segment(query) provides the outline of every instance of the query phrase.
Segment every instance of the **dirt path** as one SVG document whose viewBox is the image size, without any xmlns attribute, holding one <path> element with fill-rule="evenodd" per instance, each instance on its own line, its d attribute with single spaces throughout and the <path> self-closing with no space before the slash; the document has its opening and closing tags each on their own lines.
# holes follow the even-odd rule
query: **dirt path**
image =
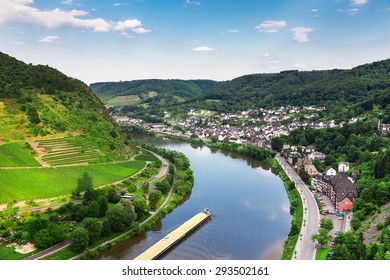
<svg viewBox="0 0 390 280">
<path fill-rule="evenodd" d="M 34 160 L 38 161 L 42 166 L 43 167 L 50 167 L 50 165 L 41 158 L 44 156 L 48 154 L 43 150 L 46 150 L 42 147 L 39 147 L 39 142 L 34 142 L 36 141 L 29 140 L 28 142 L 33 149 L 38 153 L 38 156 L 34 158 L 36 159 Z"/>
</svg>

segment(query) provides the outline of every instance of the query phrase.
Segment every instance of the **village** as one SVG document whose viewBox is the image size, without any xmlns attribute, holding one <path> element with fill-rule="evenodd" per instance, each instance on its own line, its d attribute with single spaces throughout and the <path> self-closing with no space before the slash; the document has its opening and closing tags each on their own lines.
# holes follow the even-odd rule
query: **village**
<svg viewBox="0 0 390 280">
<path fill-rule="evenodd" d="M 245 145 L 251 145 L 271 150 L 271 142 L 274 137 L 287 136 L 295 129 L 321 129 L 337 127 L 343 127 L 347 122 L 334 120 L 323 122 L 320 116 L 321 112 L 327 111 L 325 107 L 305 106 L 301 107 L 295 106 L 266 109 L 248 110 L 236 113 L 225 113 L 217 114 L 208 110 L 196 110 L 192 109 L 187 113 L 189 118 L 173 121 L 169 112 L 165 112 L 165 122 L 156 124 L 146 123 L 138 119 L 114 116 L 116 122 L 142 126 L 151 131 L 168 135 L 193 139 L 200 139 L 205 142 L 215 142 L 219 141 L 230 142 Z M 298 174 L 303 171 L 311 179 L 307 181 L 313 191 L 327 196 L 332 204 L 326 205 L 321 202 L 325 213 L 348 213 L 352 211 L 353 202 L 358 196 L 357 187 L 354 183 L 358 177 L 358 170 L 353 170 L 352 177 L 345 175 L 354 163 L 339 162 L 337 170 L 329 166 L 323 172 L 319 172 L 312 161 L 325 162 L 326 155 L 316 150 L 314 146 L 296 146 L 285 144 L 282 150 L 282 155 L 295 170 Z M 349 124 L 356 123 L 359 119 L 355 117 L 348 120 Z M 378 125 L 378 129 L 385 128 L 383 133 L 387 133 L 385 126 Z"/>
</svg>

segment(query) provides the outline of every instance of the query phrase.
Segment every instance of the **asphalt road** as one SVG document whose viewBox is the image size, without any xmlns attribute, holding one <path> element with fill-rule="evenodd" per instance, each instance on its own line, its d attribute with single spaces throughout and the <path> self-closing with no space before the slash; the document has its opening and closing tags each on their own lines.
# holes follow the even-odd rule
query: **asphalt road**
<svg viewBox="0 0 390 280">
<path fill-rule="evenodd" d="M 292 260 L 314 260 L 316 252 L 316 243 L 310 240 L 311 235 L 318 233 L 320 217 L 319 209 L 313 194 L 307 186 L 303 182 L 299 176 L 291 166 L 287 162 L 287 161 L 278 154 L 275 157 L 291 181 L 295 183 L 296 188 L 300 194 L 303 206 L 303 221 L 301 231 L 302 236 L 298 240 L 295 249 L 297 253 L 293 255 Z"/>
</svg>

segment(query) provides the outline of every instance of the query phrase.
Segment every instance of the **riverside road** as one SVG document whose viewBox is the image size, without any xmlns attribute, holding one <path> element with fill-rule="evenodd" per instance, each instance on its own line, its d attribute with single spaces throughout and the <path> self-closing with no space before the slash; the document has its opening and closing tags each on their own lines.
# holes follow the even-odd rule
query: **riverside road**
<svg viewBox="0 0 390 280">
<path fill-rule="evenodd" d="M 299 176 L 295 171 L 287 162 L 284 158 L 278 154 L 274 157 L 279 163 L 291 181 L 295 183 L 295 186 L 299 193 L 300 194 L 303 206 L 303 221 L 300 234 L 303 234 L 298 239 L 297 243 L 295 247 L 296 254 L 293 254 L 292 259 L 301 260 L 314 260 L 316 251 L 316 243 L 310 239 L 311 235 L 318 233 L 319 227 L 320 216 L 319 209 L 313 194 L 310 190 L 304 183 Z"/>
</svg>

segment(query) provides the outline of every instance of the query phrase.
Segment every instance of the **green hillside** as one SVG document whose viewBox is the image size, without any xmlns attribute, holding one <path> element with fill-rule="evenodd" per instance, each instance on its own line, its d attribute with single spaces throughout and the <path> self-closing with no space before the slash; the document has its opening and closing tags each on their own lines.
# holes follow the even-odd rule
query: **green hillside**
<svg viewBox="0 0 390 280">
<path fill-rule="evenodd" d="M 83 166 L 75 166 L 51 168 L 35 168 L 23 169 L 19 168 L 9 169 L 0 169 L 0 204 L 14 200 L 39 199 L 64 195 L 70 195 L 76 188 L 80 179 L 86 174 L 92 179 L 92 186 L 96 187 L 111 183 L 132 175 L 145 166 L 145 161 L 131 161 L 111 163 L 87 165 Z"/>
<path fill-rule="evenodd" d="M 192 100 L 186 100 L 173 105 L 167 104 L 157 104 L 150 103 L 148 107 L 132 106 L 126 106 L 120 110 L 119 114 L 150 119 L 161 119 L 165 110 L 175 114 L 182 114 L 190 109 L 207 109 L 219 112 L 234 112 L 251 108 L 296 105 L 300 106 L 309 105 L 325 106 L 330 114 L 343 118 L 359 115 L 366 111 L 371 111 L 376 103 L 384 109 L 390 102 L 390 59 L 359 66 L 349 70 L 341 70 L 301 71 L 293 70 L 270 74 L 257 74 L 247 75 L 228 81 L 219 83 L 214 87 L 207 89 L 204 95 Z"/>
<path fill-rule="evenodd" d="M 90 85 L 100 99 L 108 105 L 115 106 L 121 106 L 132 105 L 141 103 L 167 105 L 178 103 L 198 97 L 203 96 L 205 92 L 215 87 L 218 83 L 211 80 L 168 80 L 153 79 L 149 80 L 141 80 L 118 82 L 95 83 Z"/>
<path fill-rule="evenodd" d="M 26 145 L 23 146 L 20 142 L 13 142 L 12 143 L 4 144 L 0 145 L 0 167 L 6 167 L 29 166 L 40 166 L 40 164 L 32 157 L 31 153 L 32 151 L 26 147 Z"/>
<path fill-rule="evenodd" d="M 388 104 L 390 101 L 390 59 L 378 62 L 364 65 L 348 70 L 334 70 L 302 72 L 296 71 L 286 71 L 276 74 L 260 74 L 244 76 L 225 83 L 209 91 L 204 98 L 204 100 L 211 99 L 221 100 L 220 107 L 225 108 L 229 110 L 253 107 L 252 103 L 258 106 L 303 105 L 323 105 L 328 108 L 337 107 L 342 108 L 346 106 L 351 106 L 356 109 L 360 107 L 360 110 L 371 110 L 373 104 Z"/>
<path fill-rule="evenodd" d="M 123 159 L 124 150 L 130 155 L 134 153 L 131 140 L 122 135 L 118 127 L 112 122 L 111 118 L 103 104 L 89 87 L 79 80 L 67 77 L 57 70 L 47 66 L 26 64 L 4 53 L 0 53 L 0 144 L 16 140 L 58 138 L 70 135 L 82 135 L 82 138 L 93 143 L 104 155 L 113 158 Z"/>
</svg>

